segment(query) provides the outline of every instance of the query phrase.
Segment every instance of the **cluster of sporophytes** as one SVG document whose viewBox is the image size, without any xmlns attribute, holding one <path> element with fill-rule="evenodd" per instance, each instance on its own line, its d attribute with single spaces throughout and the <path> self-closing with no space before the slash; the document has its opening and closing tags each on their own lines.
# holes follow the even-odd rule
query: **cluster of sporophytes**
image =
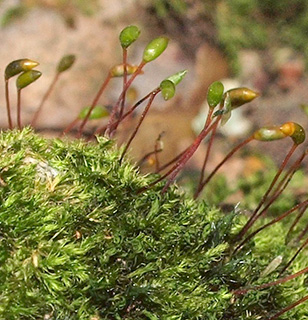
<svg viewBox="0 0 308 320">
<path fill-rule="evenodd" d="M 294 152 L 305 141 L 305 130 L 298 124 L 290 121 L 281 125 L 260 128 L 232 149 L 211 173 L 207 172 L 206 165 L 211 152 L 218 126 L 229 120 L 232 111 L 257 97 L 258 93 L 246 88 L 236 88 L 225 92 L 221 82 L 213 82 L 208 91 L 209 112 L 203 129 L 192 144 L 169 163 L 160 165 L 159 156 L 162 149 L 158 142 L 153 147 L 153 152 L 144 156 L 141 162 L 151 157 L 155 160 L 156 174 L 141 175 L 137 166 L 131 164 L 125 155 L 155 98 L 159 93 L 167 100 L 173 97 L 177 86 L 185 76 L 186 69 L 165 79 L 147 95 L 131 106 L 126 103 L 126 94 L 134 79 L 142 73 L 144 67 L 163 53 L 169 43 L 167 37 L 159 37 L 151 41 L 145 48 L 142 60 L 137 67 L 127 62 L 128 47 L 138 39 L 140 31 L 136 26 L 129 26 L 120 33 L 124 61 L 111 69 L 90 106 L 83 109 L 72 123 L 64 130 L 64 135 L 77 126 L 76 137 L 82 137 L 87 123 L 93 119 L 107 118 L 107 124 L 97 128 L 88 142 L 82 139 L 46 139 L 36 134 L 30 126 L 23 128 L 21 116 L 21 90 L 39 78 L 40 72 L 34 69 L 39 63 L 28 59 L 15 60 L 5 68 L 6 98 L 9 129 L 0 134 L 1 157 L 0 162 L 0 319 L 7 319 L 184 319 L 308 319 L 306 278 L 307 264 L 302 250 L 307 244 L 307 218 L 303 215 L 308 204 L 307 199 L 272 215 L 271 208 L 279 199 L 307 154 L 307 149 L 286 168 Z M 254 140 L 269 141 L 291 138 L 292 145 L 254 211 L 248 217 L 236 207 L 226 214 L 202 201 L 198 201 L 187 196 L 172 183 L 207 135 L 208 147 L 194 198 L 198 197 L 216 173 L 237 150 Z M 116 135 L 116 131 L 144 101 L 145 105 L 135 130 L 120 150 L 110 138 Z M 110 79 L 123 76 L 123 89 L 111 112 L 97 104 Z M 59 62 L 55 78 L 43 99 L 32 121 L 32 127 L 41 113 L 45 102 L 60 75 L 74 64 L 75 56 L 67 55 Z M 16 75 L 18 95 L 16 129 L 12 119 L 9 95 L 9 80 Z"/>
</svg>

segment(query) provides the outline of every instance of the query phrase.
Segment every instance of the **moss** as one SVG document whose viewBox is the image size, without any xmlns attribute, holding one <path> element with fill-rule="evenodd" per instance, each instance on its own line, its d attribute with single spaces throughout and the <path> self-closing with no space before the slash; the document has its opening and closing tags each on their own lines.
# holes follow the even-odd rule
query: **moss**
<svg viewBox="0 0 308 320">
<path fill-rule="evenodd" d="M 280 309 L 297 296 L 303 296 L 308 290 L 303 285 L 305 276 L 284 285 L 284 290 L 277 288 L 247 294 L 234 302 L 231 290 L 247 284 L 274 279 L 277 272 L 260 280 L 260 274 L 272 258 L 283 252 L 284 257 L 290 256 L 290 249 L 286 248 L 279 234 L 284 231 L 284 225 L 274 226 L 270 232 L 264 231 L 242 251 L 235 256 L 230 257 L 233 236 L 237 233 L 246 218 L 233 212 L 225 216 L 204 202 L 197 203 L 186 197 L 174 186 L 164 195 L 160 195 L 161 185 L 141 194 L 137 193 L 140 188 L 156 177 L 152 175 L 142 176 L 128 161 L 119 165 L 119 151 L 110 141 L 100 137 L 96 144 L 77 141 L 45 140 L 27 128 L 22 131 L 7 131 L 0 134 L 1 163 L 0 212 L 0 319 L 208 319 L 248 319 L 255 319 Z M 304 319 L 307 314 L 304 307 L 289 312 L 287 318 Z M 304 266 L 304 258 L 300 256 L 294 269 Z M 279 237 L 273 241 L 273 233 Z"/>
</svg>

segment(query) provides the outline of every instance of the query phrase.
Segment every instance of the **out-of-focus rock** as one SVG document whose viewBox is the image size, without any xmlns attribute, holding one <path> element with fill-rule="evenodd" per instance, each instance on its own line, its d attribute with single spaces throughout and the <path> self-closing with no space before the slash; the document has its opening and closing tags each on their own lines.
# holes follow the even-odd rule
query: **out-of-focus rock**
<svg viewBox="0 0 308 320">
<path fill-rule="evenodd" d="M 261 92 L 265 89 L 269 82 L 269 77 L 265 69 L 265 65 L 261 55 L 263 54 L 257 51 L 251 50 L 241 50 L 239 54 L 240 73 L 239 76 L 240 81 L 249 87 L 255 88 L 257 90 Z"/>
</svg>

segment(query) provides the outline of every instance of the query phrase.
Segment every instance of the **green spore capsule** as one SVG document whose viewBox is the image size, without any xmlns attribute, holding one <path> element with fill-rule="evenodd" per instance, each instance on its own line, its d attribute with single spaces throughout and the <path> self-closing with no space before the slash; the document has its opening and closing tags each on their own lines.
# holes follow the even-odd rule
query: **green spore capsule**
<svg viewBox="0 0 308 320">
<path fill-rule="evenodd" d="M 100 119 L 105 117 L 109 116 L 109 113 L 105 107 L 100 105 L 98 105 L 94 107 L 90 114 L 89 119 L 90 120 Z M 85 119 L 90 109 L 90 106 L 86 106 L 88 107 L 83 108 L 77 117 L 81 120 Z"/>
<path fill-rule="evenodd" d="M 146 63 L 150 62 L 154 60 L 164 52 L 164 51 L 167 47 L 169 39 L 166 37 L 158 37 L 151 41 L 146 47 L 143 54 L 143 61 Z"/>
<path fill-rule="evenodd" d="M 187 70 L 183 70 L 173 75 L 168 77 L 166 80 L 169 80 L 174 83 L 175 86 L 179 84 L 183 79 L 186 75 L 188 71 Z"/>
<path fill-rule="evenodd" d="M 17 80 L 16 81 L 16 86 L 19 91 L 32 83 L 38 79 L 42 74 L 40 71 L 34 70 L 31 70 L 27 71 L 18 76 Z"/>
<path fill-rule="evenodd" d="M 264 141 L 270 141 L 282 139 L 288 136 L 287 134 L 280 130 L 280 127 L 274 126 L 271 126 L 267 127 L 263 127 L 258 130 L 254 132 L 253 137 L 255 140 Z"/>
<path fill-rule="evenodd" d="M 140 34 L 140 29 L 136 26 L 132 25 L 127 27 L 122 30 L 119 36 L 119 38 L 122 48 L 123 48 L 127 49 L 131 44 L 137 40 Z"/>
<path fill-rule="evenodd" d="M 163 80 L 160 84 L 161 93 L 164 99 L 164 100 L 168 100 L 172 98 L 175 94 L 175 86 L 173 82 L 169 80 Z"/>
<path fill-rule="evenodd" d="M 215 108 L 221 101 L 223 97 L 224 89 L 224 88 L 223 84 L 219 81 L 215 81 L 209 86 L 207 94 L 207 101 L 211 109 Z"/>
<path fill-rule="evenodd" d="M 65 71 L 72 67 L 76 59 L 76 56 L 71 54 L 69 55 L 67 55 L 63 56 L 59 63 L 57 67 L 57 72 L 59 72 L 60 73 Z"/>
<path fill-rule="evenodd" d="M 34 68 L 39 65 L 39 63 L 35 61 L 28 59 L 17 59 L 19 60 L 15 60 L 8 64 L 5 70 L 5 79 L 7 80 L 12 77 L 22 72 L 28 71 L 33 69 Z"/>
<path fill-rule="evenodd" d="M 231 101 L 232 109 L 242 106 L 242 105 L 252 101 L 253 100 L 260 95 L 256 92 L 248 88 L 244 87 L 239 87 L 241 88 L 235 88 L 228 91 L 225 93 L 229 93 Z"/>
</svg>

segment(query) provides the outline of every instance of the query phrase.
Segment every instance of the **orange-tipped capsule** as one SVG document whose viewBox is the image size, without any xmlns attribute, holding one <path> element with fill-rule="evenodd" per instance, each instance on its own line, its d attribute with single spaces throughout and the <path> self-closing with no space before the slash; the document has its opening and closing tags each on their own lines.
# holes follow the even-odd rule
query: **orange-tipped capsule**
<svg viewBox="0 0 308 320">
<path fill-rule="evenodd" d="M 245 87 L 241 87 L 239 88 L 235 88 L 228 91 L 225 93 L 228 93 L 230 97 L 231 101 L 232 109 L 236 108 L 253 100 L 260 95 L 259 94 L 259 93 Z"/>
<path fill-rule="evenodd" d="M 16 86 L 18 90 L 20 90 L 31 84 L 33 82 L 37 80 L 42 74 L 40 71 L 34 70 L 31 70 L 24 72 L 20 75 L 18 77 L 16 81 Z"/>
<path fill-rule="evenodd" d="M 124 64 L 120 64 L 115 66 L 110 70 L 110 75 L 113 77 L 122 77 L 124 74 Z M 127 75 L 131 75 L 132 74 L 137 70 L 138 66 L 127 64 L 126 67 Z M 143 73 L 142 71 L 141 73 Z"/>
<path fill-rule="evenodd" d="M 12 77 L 22 72 L 28 71 L 33 69 L 34 68 L 39 65 L 39 63 L 35 61 L 28 59 L 21 59 L 13 61 L 12 62 L 8 64 L 5 70 L 5 79 L 7 80 Z"/>
<path fill-rule="evenodd" d="M 292 122 L 285 122 L 280 128 L 281 131 L 286 135 L 290 137 L 291 137 L 295 144 L 299 145 L 305 141 L 305 131 L 302 126 L 296 123 Z"/>
<path fill-rule="evenodd" d="M 253 137 L 253 139 L 261 141 L 270 141 L 282 139 L 288 136 L 289 135 L 285 134 L 282 130 L 279 129 L 282 127 L 274 126 L 270 126 L 268 127 L 263 127 L 254 132 Z"/>
<path fill-rule="evenodd" d="M 57 72 L 59 72 L 60 73 L 65 71 L 72 67 L 76 59 L 76 56 L 71 54 L 69 55 L 67 55 L 63 56 L 59 63 L 57 67 Z"/>
<path fill-rule="evenodd" d="M 127 27 L 122 30 L 119 36 L 119 38 L 122 48 L 127 49 L 131 44 L 137 40 L 140 34 L 140 31 L 138 27 L 133 25 Z"/>
<path fill-rule="evenodd" d="M 156 38 L 149 43 L 144 50 L 143 55 L 143 62 L 147 63 L 152 61 L 154 60 L 162 54 L 167 47 L 169 41 L 167 37 L 159 37 L 157 38 Z"/>
</svg>

